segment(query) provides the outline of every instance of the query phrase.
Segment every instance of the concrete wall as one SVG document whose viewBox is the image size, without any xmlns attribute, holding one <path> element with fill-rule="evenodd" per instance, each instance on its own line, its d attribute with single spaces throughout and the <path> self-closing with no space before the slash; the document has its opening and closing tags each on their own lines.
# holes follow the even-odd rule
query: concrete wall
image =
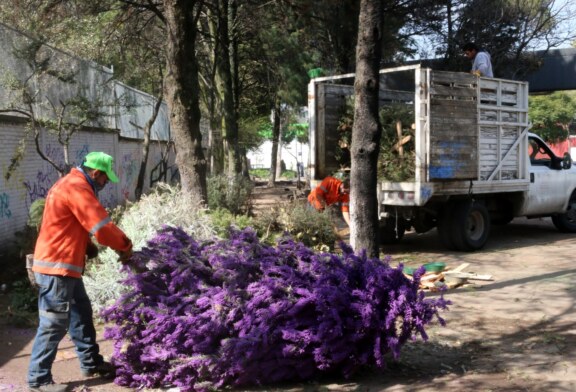
<svg viewBox="0 0 576 392">
<path fill-rule="evenodd" d="M 105 113 L 97 120 L 73 135 L 69 150 L 69 160 L 72 165 L 78 165 L 87 153 L 93 151 L 103 151 L 115 157 L 115 169 L 121 181 L 117 184 L 109 184 L 99 195 L 102 204 L 109 208 L 136 198 L 134 194 L 142 158 L 143 127 L 151 116 L 156 98 L 114 80 L 112 70 L 44 44 L 38 46 L 35 57 L 36 61 L 46 61 L 52 71 L 74 75 L 73 82 L 61 80 L 48 72 L 33 73 L 29 57 L 21 55 L 22 50 L 30 48 L 35 42 L 33 38 L 0 22 L 0 149 L 0 248 L 7 245 L 16 232 L 23 229 L 27 221 L 29 208 L 32 202 L 43 197 L 58 178 L 58 172 L 38 155 L 32 136 L 28 135 L 20 164 L 9 180 L 4 179 L 10 164 L 27 132 L 25 117 L 19 110 L 30 113 L 31 109 L 21 98 L 20 89 L 11 88 L 15 81 L 26 86 L 25 90 L 34 95 L 33 111 L 35 118 L 45 121 L 57 120 L 56 112 L 63 107 L 62 103 L 76 97 L 82 97 L 99 106 Z M 164 102 L 151 132 L 151 144 L 144 186 L 144 193 L 156 182 L 178 180 L 178 172 L 174 164 L 175 158 L 174 148 L 168 151 L 168 142 L 171 138 L 167 107 Z M 61 144 L 46 130 L 40 134 L 41 149 L 49 158 L 61 164 L 65 161 Z M 73 114 L 64 118 L 65 122 L 78 123 Z"/>
<path fill-rule="evenodd" d="M 23 161 L 8 181 L 4 177 L 24 132 L 24 123 L 0 118 L 0 133 L 2 140 L 0 147 L 0 244 L 5 244 L 14 237 L 15 233 L 24 228 L 28 218 L 28 211 L 32 202 L 39 198 L 45 197 L 47 192 L 58 178 L 58 172 L 37 154 L 32 138 L 28 138 Z M 69 152 L 71 162 L 77 166 L 89 151 L 103 151 L 115 157 L 115 169 L 121 181 L 116 184 L 109 183 L 99 196 L 103 205 L 110 207 L 124 203 L 128 200 L 134 200 L 134 191 L 142 158 L 141 141 L 120 138 L 117 132 L 89 130 L 80 132 L 73 137 Z M 154 142 L 151 146 L 145 178 L 145 193 L 155 181 L 169 180 L 176 170 L 174 162 L 175 155 L 173 150 L 168 152 L 166 142 Z M 63 162 L 63 149 L 50 135 L 41 134 L 41 144 L 49 157 L 59 162 Z M 167 177 L 159 177 L 158 170 L 152 170 L 159 165 L 168 168 Z M 167 155 L 166 164 L 162 165 L 162 157 Z"/>
</svg>

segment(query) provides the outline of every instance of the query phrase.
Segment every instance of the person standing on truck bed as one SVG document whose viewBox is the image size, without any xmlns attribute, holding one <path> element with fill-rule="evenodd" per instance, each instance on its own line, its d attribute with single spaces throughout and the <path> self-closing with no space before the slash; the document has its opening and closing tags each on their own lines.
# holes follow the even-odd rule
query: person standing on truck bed
<svg viewBox="0 0 576 392">
<path fill-rule="evenodd" d="M 340 203 L 343 218 L 349 227 L 350 225 L 349 201 L 350 181 L 347 177 L 342 180 L 329 176 L 328 176 L 314 189 L 311 192 L 308 197 L 308 202 L 318 211 L 323 212 L 326 207 L 336 203 Z"/>
<path fill-rule="evenodd" d="M 471 73 L 477 76 L 493 77 L 493 74 L 491 62 L 491 57 L 489 53 L 482 49 L 480 49 L 475 43 L 469 42 L 462 46 L 462 50 L 463 50 L 466 57 L 473 61 Z"/>
</svg>

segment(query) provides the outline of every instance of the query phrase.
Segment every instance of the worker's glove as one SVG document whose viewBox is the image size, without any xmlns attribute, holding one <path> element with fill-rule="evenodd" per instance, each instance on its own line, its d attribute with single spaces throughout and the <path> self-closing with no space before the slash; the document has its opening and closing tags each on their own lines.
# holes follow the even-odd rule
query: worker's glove
<svg viewBox="0 0 576 392">
<path fill-rule="evenodd" d="M 38 290 L 38 285 L 35 278 L 34 272 L 32 271 L 33 263 L 33 254 L 29 254 L 27 255 L 26 256 L 26 268 L 28 279 L 32 288 L 36 290 Z"/>
<path fill-rule="evenodd" d="M 86 255 L 88 259 L 92 259 L 98 256 L 99 250 L 98 248 L 93 242 L 89 241 L 87 245 L 86 254 Z"/>
<path fill-rule="evenodd" d="M 135 274 L 144 272 L 148 270 L 145 265 L 136 258 L 132 257 L 133 253 L 131 249 L 125 252 L 119 251 L 115 252 L 119 255 L 119 260 L 123 265 L 131 270 Z"/>
<path fill-rule="evenodd" d="M 119 257 L 119 261 L 123 264 L 125 265 L 129 263 L 131 256 L 132 258 L 132 253 L 133 253 L 131 249 L 130 249 L 126 251 L 116 251 Z"/>
</svg>

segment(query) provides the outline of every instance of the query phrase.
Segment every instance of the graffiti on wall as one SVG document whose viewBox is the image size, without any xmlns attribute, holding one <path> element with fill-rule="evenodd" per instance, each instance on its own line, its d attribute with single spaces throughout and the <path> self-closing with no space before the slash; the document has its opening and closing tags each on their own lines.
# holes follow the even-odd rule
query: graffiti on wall
<svg viewBox="0 0 576 392">
<path fill-rule="evenodd" d="M 5 193 L 1 193 L 0 196 L 0 219 L 9 219 L 12 215 L 12 213 L 10 209 L 9 200 L 9 195 Z"/>
<path fill-rule="evenodd" d="M 75 157 L 75 161 L 71 163 L 73 164 L 80 165 L 83 161 L 85 157 L 89 152 L 89 145 L 85 144 L 84 144 L 80 149 L 76 151 Z"/>
<path fill-rule="evenodd" d="M 53 183 L 52 176 L 49 174 L 39 170 L 35 178 L 31 180 L 25 180 L 23 183 L 26 189 L 26 203 L 27 209 L 36 199 L 45 197 L 48 191 Z"/>
<path fill-rule="evenodd" d="M 44 153 L 48 157 L 58 165 L 63 167 L 64 161 L 64 157 L 63 146 L 59 145 L 46 144 Z M 51 173 L 58 174 L 56 169 L 51 165 L 49 165 L 49 169 Z"/>
<path fill-rule="evenodd" d="M 130 152 L 129 154 L 125 154 L 122 158 L 120 168 L 121 184 L 121 192 L 124 199 L 127 200 L 130 198 L 131 191 L 135 189 L 138 173 L 137 161 Z"/>
<path fill-rule="evenodd" d="M 46 197 L 48 191 L 59 176 L 58 171 L 51 165 L 46 165 L 46 169 L 39 170 L 34 178 L 30 180 L 25 180 L 23 184 L 26 190 L 26 207 L 29 208 L 32 203 L 37 199 Z M 64 166 L 64 155 L 62 146 L 58 145 L 47 144 L 45 148 L 45 154 L 51 159 L 59 165 Z M 89 150 L 89 144 L 84 144 L 83 146 L 73 152 L 70 156 L 75 158 L 71 163 L 72 166 L 79 165 L 82 161 Z"/>
<path fill-rule="evenodd" d="M 149 179 L 150 183 L 150 187 L 152 187 L 159 182 L 163 182 L 173 184 L 180 182 L 180 175 L 178 167 L 174 164 L 170 165 L 168 160 L 170 151 L 168 150 L 164 152 L 160 152 L 159 156 L 157 156 L 158 163 L 151 169 Z"/>
</svg>

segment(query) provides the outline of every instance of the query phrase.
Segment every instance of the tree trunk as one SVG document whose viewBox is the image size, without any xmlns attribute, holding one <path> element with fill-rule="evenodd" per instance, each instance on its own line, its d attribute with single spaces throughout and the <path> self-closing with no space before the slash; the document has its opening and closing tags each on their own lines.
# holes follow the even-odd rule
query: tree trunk
<svg viewBox="0 0 576 392">
<path fill-rule="evenodd" d="M 229 25 L 231 24 L 230 17 L 231 19 L 230 11 L 236 8 L 230 6 L 230 0 L 219 0 L 216 11 L 212 14 L 211 23 L 211 29 L 213 33 L 215 41 L 215 54 L 214 58 L 216 71 L 215 79 L 222 110 L 222 130 L 223 136 L 226 141 L 226 150 L 228 162 L 228 176 L 234 176 L 241 172 L 241 160 L 239 151 L 238 132 L 234 86 L 234 80 L 232 70 L 232 66 L 235 62 L 232 58 L 234 53 L 230 50 L 235 47 L 230 43 L 234 41 L 230 37 Z"/>
<path fill-rule="evenodd" d="M 351 154 L 352 161 L 351 170 L 351 243 L 357 253 L 364 249 L 370 257 L 379 257 L 378 227 L 377 174 L 377 161 L 380 147 L 381 129 L 378 116 L 379 66 L 381 55 L 381 31 L 383 7 L 381 0 L 361 0 L 361 7 L 359 19 L 360 27 L 356 52 L 356 66 L 354 119 Z"/>
<path fill-rule="evenodd" d="M 221 134 L 220 128 L 220 124 L 215 119 L 211 119 L 210 124 L 209 144 L 210 152 L 210 175 L 214 176 L 222 174 L 224 171 L 224 146 Z"/>
<path fill-rule="evenodd" d="M 137 182 L 135 190 L 135 194 L 136 200 L 140 200 L 143 193 L 146 169 L 148 159 L 150 144 L 150 137 L 151 129 L 155 121 L 160 110 L 163 98 L 162 94 L 157 98 L 157 102 L 154 106 L 153 111 L 151 116 L 146 123 L 143 130 L 144 136 L 142 147 L 142 160 L 140 166 Z"/>
<path fill-rule="evenodd" d="M 283 165 L 282 156 L 282 126 L 280 125 L 278 134 L 276 140 L 277 145 L 276 166 L 276 172 L 275 176 L 277 180 L 278 179 L 282 176 Z M 280 119 L 280 124 L 282 120 L 283 119 Z"/>
<path fill-rule="evenodd" d="M 275 186 L 277 166 L 277 158 L 279 146 L 280 130 L 280 104 L 277 98 L 275 105 L 273 116 L 273 128 L 272 141 L 271 164 L 269 178 L 268 187 L 273 187 Z"/>
<path fill-rule="evenodd" d="M 183 192 L 198 195 L 205 203 L 207 200 L 207 191 L 206 176 L 207 164 L 202 149 L 200 127 L 200 120 L 198 67 L 195 49 L 197 26 L 197 20 L 201 1 L 187 0 L 164 0 L 167 36 L 166 51 L 166 62 L 167 70 L 165 80 L 165 86 L 166 98 L 170 114 L 170 126 L 173 132 L 176 149 L 176 162 L 179 168 Z"/>
</svg>

